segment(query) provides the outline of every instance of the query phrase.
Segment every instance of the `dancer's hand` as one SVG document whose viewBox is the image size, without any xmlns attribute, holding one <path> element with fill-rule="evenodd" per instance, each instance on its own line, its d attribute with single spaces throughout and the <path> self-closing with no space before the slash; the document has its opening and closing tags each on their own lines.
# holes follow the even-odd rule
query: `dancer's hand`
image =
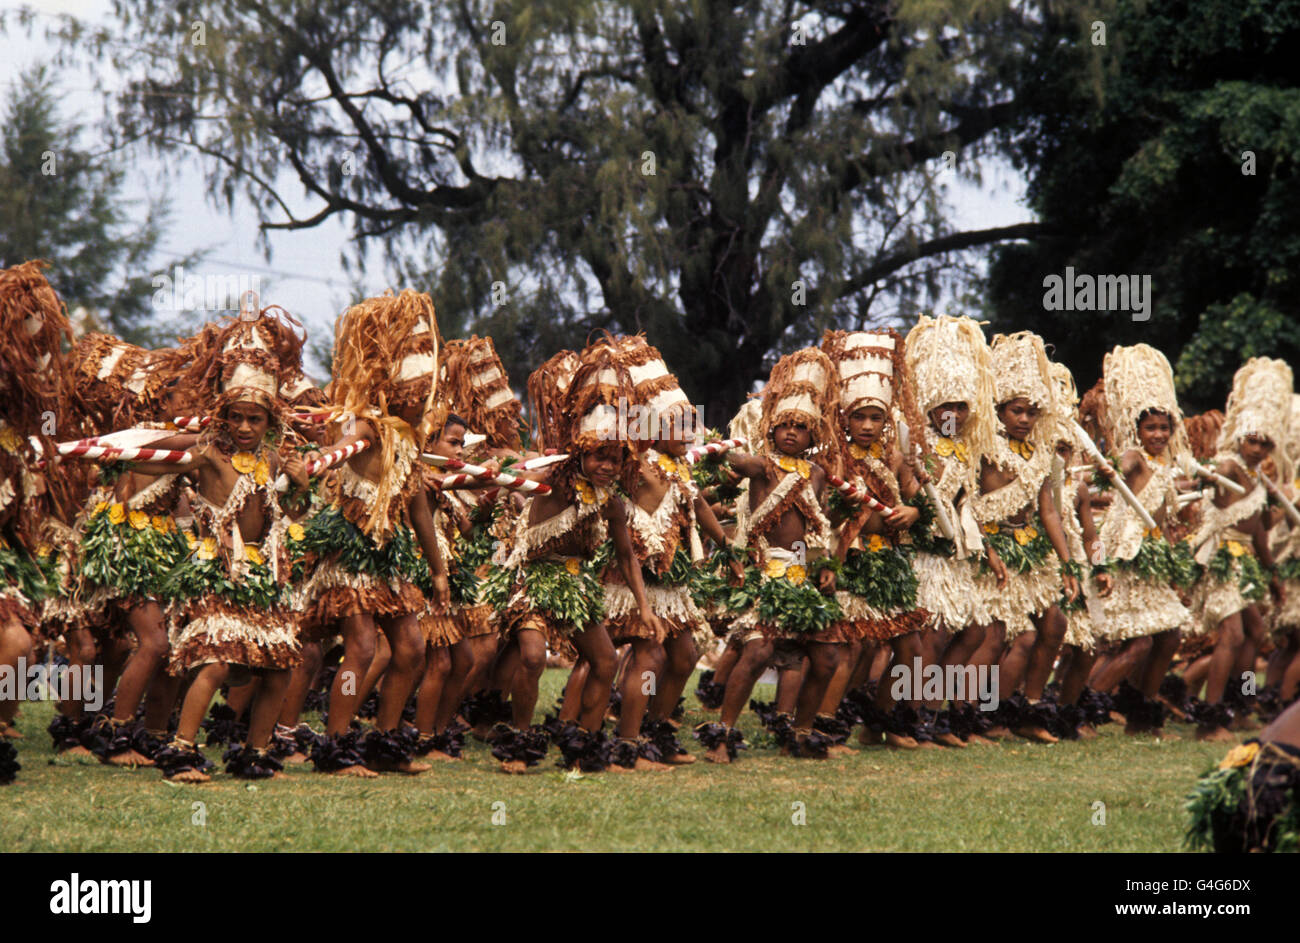
<svg viewBox="0 0 1300 943">
<path fill-rule="evenodd" d="M 305 461 L 298 454 L 291 454 L 285 458 L 283 471 L 296 488 L 300 490 L 306 490 L 310 484 Z"/>
<path fill-rule="evenodd" d="M 912 506 L 901 505 L 892 509 L 885 517 L 885 525 L 892 530 L 905 530 L 914 524 L 919 518 L 919 509 Z"/>
<path fill-rule="evenodd" d="M 433 604 L 439 613 L 446 611 L 450 605 L 450 591 L 448 575 L 444 572 L 431 571 L 434 597 Z"/>
<path fill-rule="evenodd" d="M 1270 581 L 1270 589 L 1276 601 L 1279 606 L 1285 602 L 1286 595 L 1286 591 L 1282 583 L 1275 577 Z"/>
<path fill-rule="evenodd" d="M 1064 588 L 1067 594 L 1067 602 L 1072 603 L 1078 598 L 1080 591 L 1080 586 L 1077 578 L 1068 573 L 1063 575 L 1063 582 Z"/>
<path fill-rule="evenodd" d="M 732 575 L 732 579 L 730 585 L 738 587 L 744 584 L 744 565 L 738 560 L 732 559 L 729 565 Z"/>
<path fill-rule="evenodd" d="M 831 595 L 835 591 L 836 583 L 836 575 L 833 570 L 824 568 L 819 572 L 818 579 L 818 587 L 821 592 L 826 595 Z"/>
<path fill-rule="evenodd" d="M 1094 578 L 1094 582 L 1097 587 L 1097 595 L 1103 598 L 1108 597 L 1112 590 L 1113 586 L 1113 579 L 1109 573 L 1099 573 Z"/>
<path fill-rule="evenodd" d="M 999 590 L 1005 588 L 1008 578 L 1008 573 L 1005 564 L 1000 557 L 990 553 L 989 566 L 996 579 L 996 585 Z"/>
<path fill-rule="evenodd" d="M 666 639 L 668 636 L 667 626 L 655 614 L 643 612 L 640 617 L 643 625 L 653 633 L 653 637 L 659 639 Z"/>
</svg>

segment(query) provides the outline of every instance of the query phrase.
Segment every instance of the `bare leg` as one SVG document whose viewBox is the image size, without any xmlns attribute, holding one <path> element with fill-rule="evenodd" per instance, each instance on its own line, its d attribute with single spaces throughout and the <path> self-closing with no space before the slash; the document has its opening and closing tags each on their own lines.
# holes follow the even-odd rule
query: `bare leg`
<svg viewBox="0 0 1300 943">
<path fill-rule="evenodd" d="M 344 640 L 344 653 L 330 691 L 328 719 L 326 729 L 327 735 L 336 736 L 346 733 L 362 699 L 361 685 L 375 656 L 376 644 L 376 630 L 373 618 L 366 613 L 345 617 L 340 623 Z"/>
<path fill-rule="evenodd" d="M 466 691 L 466 686 L 471 672 L 474 666 L 474 653 L 469 640 L 463 639 L 449 647 L 450 669 L 447 677 L 443 684 L 443 689 L 434 718 L 434 731 L 440 733 L 445 731 L 455 716 L 456 711 Z"/>
<path fill-rule="evenodd" d="M 1068 627 L 1065 616 L 1058 606 L 1053 605 L 1043 614 L 1034 620 L 1038 627 L 1037 638 L 1030 654 L 1026 682 L 1026 695 L 1032 702 L 1041 699 Z"/>
<path fill-rule="evenodd" d="M 531 725 L 538 696 L 539 681 L 546 664 L 546 644 L 541 632 L 530 629 L 521 629 L 515 633 L 518 662 L 514 675 L 511 697 L 512 720 L 516 728 L 522 730 Z"/>
<path fill-rule="evenodd" d="M 847 645 L 811 642 L 807 646 L 803 683 L 799 689 L 793 725 L 797 735 L 810 731 L 819 708 L 822 704 L 829 686 L 841 662 L 847 659 Z M 919 648 L 919 637 L 916 642 Z"/>
<path fill-rule="evenodd" d="M 662 681 L 651 700 L 648 710 L 651 720 L 667 720 L 674 711 L 698 660 L 698 655 L 693 637 L 689 631 L 681 631 L 664 642 L 666 660 Z"/>
<path fill-rule="evenodd" d="M 588 665 L 588 676 L 582 690 L 579 724 L 583 729 L 593 733 L 599 731 L 603 724 L 617 665 L 616 653 L 603 624 L 588 629 L 572 636 L 572 642 Z"/>
<path fill-rule="evenodd" d="M 306 698 L 315 684 L 323 663 L 323 654 L 319 640 L 302 644 L 302 662 L 291 671 L 283 705 L 278 722 L 286 727 L 295 727 L 299 724 Z"/>
<path fill-rule="evenodd" d="M 418 688 L 415 725 L 419 734 L 423 737 L 431 736 L 438 731 L 436 720 L 437 709 L 445 689 L 445 682 L 451 671 L 452 661 L 450 648 L 446 646 L 428 646 L 426 650 L 425 668 Z"/>
<path fill-rule="evenodd" d="M 795 665 L 779 668 L 775 701 L 774 706 L 778 713 L 794 715 L 800 696 L 800 692 L 805 682 L 807 657 L 800 659 Z"/>
<path fill-rule="evenodd" d="M 257 750 L 263 750 L 267 748 L 278 717 L 283 706 L 284 699 L 290 683 L 290 670 L 266 670 L 261 675 L 257 697 L 250 706 L 250 721 L 246 745 Z"/>
<path fill-rule="evenodd" d="M 585 659 L 580 656 L 571 671 L 561 697 L 561 708 L 557 719 L 562 723 L 578 722 L 582 712 L 582 693 L 585 689 L 589 675 L 589 666 Z"/>
</svg>

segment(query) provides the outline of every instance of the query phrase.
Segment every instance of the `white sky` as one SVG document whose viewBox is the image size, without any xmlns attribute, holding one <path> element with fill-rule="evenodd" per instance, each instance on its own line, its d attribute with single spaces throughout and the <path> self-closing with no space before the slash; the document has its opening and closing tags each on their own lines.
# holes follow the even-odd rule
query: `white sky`
<svg viewBox="0 0 1300 943">
<path fill-rule="evenodd" d="M 350 296 L 350 284 L 338 261 L 349 240 L 347 225 L 338 216 L 313 229 L 270 234 L 272 256 L 270 262 L 256 246 L 258 219 L 250 206 L 240 203 L 233 214 L 209 201 L 200 170 L 192 161 L 163 161 L 139 154 L 128 177 L 127 193 L 141 200 L 163 181 L 172 203 L 172 220 L 150 274 L 170 273 L 175 258 L 197 249 L 209 249 L 207 262 L 186 274 L 224 276 L 234 272 L 261 276 L 262 304 L 280 304 L 305 323 L 313 341 L 323 332 L 332 336 L 333 323 Z M 959 180 L 950 190 L 956 230 L 989 228 L 1029 220 L 1032 214 L 1023 206 L 1024 182 L 1009 164 L 987 161 L 980 188 Z M 42 23 L 38 22 L 31 38 L 11 23 L 8 34 L 0 34 L 0 95 L 6 94 L 19 73 L 50 55 L 50 47 L 40 37 Z M 64 97 L 61 118 L 92 127 L 99 118 L 95 88 L 108 78 L 89 63 L 82 71 L 61 73 L 56 77 Z M 24 5 L 48 14 L 70 14 L 96 22 L 109 15 L 108 0 L 38 0 Z M 371 263 L 361 276 L 363 289 L 370 295 L 391 287 L 388 271 L 372 250 Z M 316 210 L 295 183 L 280 191 L 302 216 Z M 23 5 L 0 0 L 0 9 L 13 10 Z M 94 146 L 89 136 L 81 144 Z"/>
</svg>

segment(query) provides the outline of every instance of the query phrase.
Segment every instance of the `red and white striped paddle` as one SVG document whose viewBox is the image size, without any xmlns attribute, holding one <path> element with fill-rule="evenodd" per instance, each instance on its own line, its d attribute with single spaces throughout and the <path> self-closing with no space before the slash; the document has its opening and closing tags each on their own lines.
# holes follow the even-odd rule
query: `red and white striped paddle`
<svg viewBox="0 0 1300 943">
<path fill-rule="evenodd" d="M 306 463 L 307 472 L 309 476 L 315 476 L 331 467 L 339 464 L 367 449 L 370 444 L 368 440 L 360 439 L 345 446 L 324 453 L 318 458 Z M 274 486 L 276 491 L 281 492 L 288 491 L 290 484 L 287 474 L 281 473 L 277 478 Z"/>
<path fill-rule="evenodd" d="M 845 499 L 855 502 L 864 504 L 873 511 L 886 513 L 894 509 L 890 506 L 882 503 L 863 490 L 834 475 L 829 475 L 827 479 L 831 485 L 837 489 Z"/>
<path fill-rule="evenodd" d="M 66 457 L 77 457 L 87 459 L 105 459 L 111 461 L 146 462 L 162 462 L 178 464 L 185 464 L 191 462 L 191 457 L 186 450 L 168 450 L 139 447 L 119 447 L 79 443 L 64 443 L 59 446 L 59 453 Z"/>
<path fill-rule="evenodd" d="M 704 457 L 725 452 L 732 448 L 744 447 L 748 442 L 743 438 L 731 438 L 733 439 L 716 440 L 693 448 L 687 451 L 685 459 L 688 464 L 694 464 Z"/>
</svg>

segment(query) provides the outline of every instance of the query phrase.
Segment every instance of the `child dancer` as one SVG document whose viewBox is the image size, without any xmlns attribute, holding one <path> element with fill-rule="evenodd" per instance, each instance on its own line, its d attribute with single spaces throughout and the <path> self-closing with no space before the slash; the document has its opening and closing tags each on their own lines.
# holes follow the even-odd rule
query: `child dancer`
<svg viewBox="0 0 1300 943">
<path fill-rule="evenodd" d="M 1079 595 L 1078 578 L 1065 567 L 1072 559 L 1051 492 L 1050 472 L 1057 429 L 1056 403 L 1042 339 L 1025 331 L 1015 335 L 995 337 L 992 346 L 998 417 L 1003 427 L 992 452 L 981 456 L 980 493 L 971 497 L 971 510 L 1009 571 L 1006 585 L 1000 589 L 992 573 L 978 575 L 975 588 L 995 620 L 976 659 L 993 661 L 1004 639 L 1012 642 L 1022 634 L 1034 632 L 1032 646 L 1012 646 L 999 666 L 1003 711 L 1018 734 L 1044 743 L 1057 741 L 1047 728 L 1053 722 L 1051 705 L 1042 701 L 1042 694 L 1066 631 L 1065 620 L 1057 604 L 1063 585 L 1069 602 Z M 1015 690 L 1025 681 L 1025 699 L 1007 695 Z"/>
<path fill-rule="evenodd" d="M 1105 441 L 1119 460 L 1119 474 L 1158 527 L 1149 531 L 1126 500 L 1113 499 L 1100 530 L 1101 552 L 1097 560 L 1111 575 L 1113 590 L 1101 605 L 1110 638 L 1123 641 L 1123 650 L 1098 677 L 1099 688 L 1107 690 L 1136 668 L 1140 681 L 1135 688 L 1124 681 L 1115 708 L 1127 718 L 1126 734 L 1161 733 L 1165 709 L 1155 698 L 1179 644 L 1179 627 L 1191 617 L 1178 592 L 1189 588 L 1196 575 L 1189 556 L 1169 539 L 1167 530 L 1178 514 L 1177 469 L 1190 450 L 1176 398 L 1172 371 L 1164 355 L 1146 344 L 1115 348 L 1104 357 Z M 1148 653 L 1138 661 L 1124 657 L 1143 638 L 1151 639 Z M 1108 466 L 1101 470 L 1111 478 L 1117 473 Z"/>
<path fill-rule="evenodd" d="M 1292 395 L 1292 370 L 1281 360 L 1251 357 L 1235 374 L 1213 464 L 1218 472 L 1246 489 L 1244 496 L 1219 486 L 1213 501 L 1205 507 L 1203 520 L 1192 540 L 1196 561 L 1205 568 L 1195 596 L 1201 610 L 1203 626 L 1218 633 L 1209 663 L 1204 702 L 1194 704 L 1193 719 L 1198 723 L 1198 740 L 1231 740 L 1232 710 L 1224 698 L 1231 684 L 1234 694 L 1239 688 L 1242 673 L 1253 666 L 1255 646 L 1248 641 L 1262 637 L 1263 625 L 1257 604 L 1271 587 L 1276 596 L 1285 597 L 1275 577 L 1269 577 L 1274 565 L 1262 520 L 1267 494 L 1257 471 L 1264 459 L 1272 455 L 1286 481 L 1291 475 L 1290 459 L 1275 446 L 1286 439 Z"/>
<path fill-rule="evenodd" d="M 520 773 L 544 757 L 547 747 L 544 730 L 531 724 L 549 638 L 555 646 L 570 644 L 581 655 L 589 672 L 581 690 L 579 721 L 557 732 L 562 765 L 594 773 L 607 767 L 610 745 L 601 730 L 615 670 L 615 652 L 603 624 L 603 596 L 598 575 L 605 562 L 602 547 L 609 539 L 646 631 L 661 638 L 667 632 L 649 605 L 628 530 L 626 504 L 616 485 L 629 489 L 637 470 L 626 427 L 620 428 L 617 403 L 634 401 L 633 381 L 619 349 L 602 341 L 585 349 L 560 406 L 551 417 L 559 426 L 548 431 L 545 443 L 561 442 L 569 458 L 537 475 L 551 487 L 551 493 L 527 498 L 515 522 L 513 536 L 502 549 L 499 568 L 486 580 L 483 596 L 497 607 L 509 647 L 502 660 L 514 655 L 511 686 L 512 723 L 499 723 L 492 731 L 493 754 L 502 762 L 502 772 Z M 553 402 L 557 391 L 548 389 L 542 395 Z"/>
<path fill-rule="evenodd" d="M 401 725 L 402 711 L 424 667 L 424 642 L 416 619 L 427 604 L 415 582 L 417 567 L 428 567 L 436 614 L 449 604 L 448 579 L 426 493 L 428 481 L 418 457 L 432 431 L 442 428 L 446 407 L 435 410 L 440 342 L 433 303 L 428 295 L 409 291 L 369 299 L 348 309 L 337 328 L 331 398 L 335 406 L 334 425 L 343 435 L 331 448 L 362 448 L 336 467 L 338 487 L 332 505 L 318 512 L 306 526 L 301 548 L 319 561 L 303 589 L 303 627 L 318 636 L 338 622 L 344 639 L 344 656 L 331 687 L 326 731 L 311 755 L 318 772 L 373 778 L 378 770 L 415 774 L 430 768 L 413 760 L 417 737 Z M 376 728 L 363 735 L 351 727 L 376 650 L 376 632 L 385 634 L 392 654 L 380 694 Z M 416 557 L 417 541 L 425 559 Z"/>
<path fill-rule="evenodd" d="M 873 643 L 889 643 L 894 663 L 910 676 L 922 654 L 920 631 L 931 615 L 917 607 L 909 530 L 920 519 L 917 496 L 921 486 L 895 446 L 897 435 L 892 413 L 896 406 L 914 429 L 923 426 L 909 387 L 901 336 L 889 329 L 873 332 L 827 331 L 821 346 L 838 368 L 841 444 L 846 482 L 892 509 L 885 514 L 860 503 L 846 507 L 833 491 L 829 505 L 840 510 L 831 517 L 845 519 L 837 538 L 836 557 L 844 563 L 837 581 L 836 599 L 845 616 L 845 630 Z M 937 738 L 928 717 L 919 716 L 920 701 L 904 697 L 905 704 L 894 697 L 895 683 L 878 684 L 874 722 L 883 727 L 890 746 L 916 748 L 919 739 L 931 744 Z M 949 745 L 964 745 L 945 729 L 936 734 Z"/>
<path fill-rule="evenodd" d="M 952 540 L 941 534 L 936 514 L 924 536 L 916 541 L 913 564 L 917 579 L 917 605 L 931 614 L 929 629 L 950 639 L 942 648 L 941 666 L 966 665 L 984 641 L 985 626 L 994 620 L 974 582 L 982 559 L 986 560 L 1000 586 L 1005 584 L 1006 570 L 971 513 L 969 498 L 978 494 L 979 456 L 993 452 L 997 425 L 994 409 L 995 390 L 990 351 L 978 321 L 944 315 L 934 319 L 923 315 L 906 339 L 907 366 L 915 385 L 915 398 L 927 421 L 914 436 L 923 435 L 928 468 L 939 502 L 953 529 Z M 989 744 L 981 733 L 993 725 L 976 707 L 977 692 L 971 690 L 950 698 L 949 726 L 968 743 Z"/>
<path fill-rule="evenodd" d="M 784 667 L 796 668 L 804 656 L 809 662 L 797 699 L 790 749 L 793 755 L 826 757 L 829 739 L 811 728 L 843 651 L 842 612 L 832 596 L 835 572 L 828 553 L 832 530 L 821 503 L 829 466 L 833 474 L 839 463 L 838 383 L 834 366 L 822 351 L 810 347 L 782 358 L 775 366 L 763 394 L 757 454 L 728 452 L 729 465 L 749 483 L 748 491 L 739 501 L 735 544 L 752 555 L 740 595 L 748 599 L 731 630 L 744 648 L 727 681 L 719 723 L 700 724 L 695 733 L 707 749 L 706 760 L 718 763 L 731 763 L 744 740 L 735 726 L 757 680 L 775 653 Z"/>
</svg>

